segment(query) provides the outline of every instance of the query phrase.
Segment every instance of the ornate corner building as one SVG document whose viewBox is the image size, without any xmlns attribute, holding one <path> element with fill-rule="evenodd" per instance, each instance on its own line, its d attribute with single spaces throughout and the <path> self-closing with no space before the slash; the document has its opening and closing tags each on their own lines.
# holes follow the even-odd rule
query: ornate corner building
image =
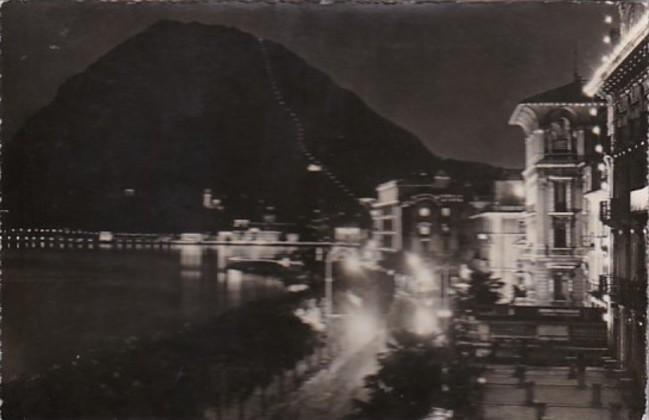
<svg viewBox="0 0 649 420">
<path fill-rule="evenodd" d="M 608 197 L 602 203 L 601 217 L 610 229 L 611 253 L 610 257 L 611 273 L 607 277 L 602 290 L 609 304 L 610 341 L 618 361 L 642 380 L 646 373 L 646 342 L 647 268 L 647 213 L 649 209 L 648 165 L 649 71 L 649 1 L 619 4 L 620 18 L 619 41 L 600 68 L 596 71 L 584 90 L 588 95 L 605 97 L 608 109 L 607 134 L 610 147 L 604 152 L 610 187 Z"/>
<path fill-rule="evenodd" d="M 582 180 L 584 168 L 589 167 L 593 158 L 593 145 L 598 142 L 601 135 L 602 114 L 605 109 L 605 101 L 589 97 L 583 93 L 583 80 L 576 74 L 572 83 L 527 98 L 517 105 L 510 119 L 509 124 L 519 126 L 524 130 L 526 155 L 523 175 L 525 190 L 525 204 L 524 217 L 526 240 L 520 255 L 521 270 L 527 277 L 528 298 L 536 305 L 581 306 L 585 304 L 588 291 L 588 279 L 582 263 L 585 252 L 583 198 L 585 192 Z"/>
</svg>

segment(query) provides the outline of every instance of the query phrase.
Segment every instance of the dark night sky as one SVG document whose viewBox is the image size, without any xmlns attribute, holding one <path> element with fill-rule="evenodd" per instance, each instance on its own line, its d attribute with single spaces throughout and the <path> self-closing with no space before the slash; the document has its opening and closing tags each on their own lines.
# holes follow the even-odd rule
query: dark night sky
<svg viewBox="0 0 649 420">
<path fill-rule="evenodd" d="M 580 72 L 587 78 L 598 64 L 605 47 L 601 40 L 608 27 L 602 20 L 606 14 L 615 15 L 615 8 L 604 4 L 565 3 L 555 4 L 529 3 L 524 4 L 379 6 L 247 5 L 242 3 L 216 4 L 156 4 L 78 3 L 59 0 L 5 4 L 3 8 L 3 69 L 4 139 L 10 136 L 35 111 L 52 100 L 59 85 L 70 76 L 81 71 L 114 46 L 162 18 L 230 25 L 281 43 L 333 77 L 340 85 L 354 91 L 373 109 L 414 133 L 436 154 L 512 167 L 522 167 L 523 143 L 520 129 L 506 125 L 509 117 L 519 99 L 571 81 L 574 67 L 574 51 L 578 47 Z"/>
</svg>

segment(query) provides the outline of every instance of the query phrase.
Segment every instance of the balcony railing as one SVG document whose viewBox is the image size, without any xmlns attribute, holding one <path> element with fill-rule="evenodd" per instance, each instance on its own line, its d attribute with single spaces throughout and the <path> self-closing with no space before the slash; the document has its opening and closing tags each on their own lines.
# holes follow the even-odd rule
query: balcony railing
<svg viewBox="0 0 649 420">
<path fill-rule="evenodd" d="M 611 227 L 619 227 L 627 225 L 631 223 L 630 204 L 628 199 L 620 198 L 612 198 L 608 201 L 600 201 L 600 220 L 605 224 Z"/>
<path fill-rule="evenodd" d="M 550 152 L 544 154 L 539 162 L 545 162 L 570 163 L 575 162 L 579 159 L 577 153 L 571 152 Z"/>
<path fill-rule="evenodd" d="M 524 248 L 522 251 L 523 254 L 529 256 L 535 255 L 540 256 L 578 256 L 582 255 L 583 251 L 581 248 L 575 247 L 557 247 L 535 248 Z"/>
<path fill-rule="evenodd" d="M 573 247 L 554 247 L 549 249 L 549 255 L 566 256 L 573 256 L 578 254 L 577 248 Z"/>
<path fill-rule="evenodd" d="M 550 210 L 550 213 L 573 213 L 571 214 L 577 213 L 581 211 L 581 209 L 577 208 L 571 208 L 566 206 L 560 207 L 562 206 L 555 206 L 554 209 Z"/>
</svg>

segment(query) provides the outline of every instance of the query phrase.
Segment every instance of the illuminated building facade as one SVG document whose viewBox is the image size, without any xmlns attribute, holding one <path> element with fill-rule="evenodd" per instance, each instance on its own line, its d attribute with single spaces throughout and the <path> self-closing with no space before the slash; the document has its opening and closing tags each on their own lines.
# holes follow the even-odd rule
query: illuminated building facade
<svg viewBox="0 0 649 420">
<path fill-rule="evenodd" d="M 646 341 L 647 257 L 647 213 L 649 209 L 649 190 L 647 179 L 648 158 L 647 153 L 649 106 L 649 4 L 645 1 L 619 4 L 620 18 L 619 40 L 584 89 L 587 94 L 605 96 L 608 107 L 608 124 L 607 137 L 611 147 L 604 151 L 610 189 L 607 199 L 602 202 L 602 220 L 610 227 L 611 255 L 611 271 L 606 287 L 610 302 L 610 312 L 608 316 L 611 328 L 611 341 L 617 359 L 642 385 L 646 378 Z"/>
<path fill-rule="evenodd" d="M 509 120 L 510 124 L 520 126 L 524 131 L 526 156 L 524 172 L 525 198 L 524 222 L 526 230 L 525 241 L 521 254 L 521 271 L 529 285 L 526 296 L 536 305 L 582 306 L 587 300 L 588 286 L 582 258 L 584 254 L 582 200 L 584 192 L 582 183 L 583 167 L 588 164 L 591 145 L 597 142 L 601 133 L 599 118 L 605 105 L 603 101 L 583 94 L 583 81 L 576 75 L 571 83 L 531 97 L 518 104 Z"/>
<path fill-rule="evenodd" d="M 466 246 L 469 233 L 465 222 L 470 215 L 471 208 L 463 187 L 456 185 L 447 174 L 441 171 L 432 177 L 424 173 L 406 180 L 393 180 L 377 186 L 377 200 L 372 204 L 373 238 L 381 251 L 388 253 L 410 252 L 432 261 L 448 261 L 459 258 Z"/>
<path fill-rule="evenodd" d="M 523 181 L 518 174 L 517 179 L 499 180 L 494 182 L 494 197 L 491 203 L 472 216 L 476 240 L 476 255 L 471 268 L 491 273 L 492 277 L 500 279 L 504 284 L 502 292 L 504 302 L 522 303 L 526 301 L 524 293 L 530 285 L 524 284 L 527 280 L 520 270 L 520 253 L 525 240 L 525 231 L 524 202 L 525 198 Z"/>
</svg>

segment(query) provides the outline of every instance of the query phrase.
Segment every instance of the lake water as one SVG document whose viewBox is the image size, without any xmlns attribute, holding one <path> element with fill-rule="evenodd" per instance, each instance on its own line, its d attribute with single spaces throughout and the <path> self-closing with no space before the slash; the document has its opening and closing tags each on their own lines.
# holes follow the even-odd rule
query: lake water
<svg viewBox="0 0 649 420">
<path fill-rule="evenodd" d="M 291 250 L 265 247 L 248 247 L 242 250 L 222 246 L 209 248 L 196 245 L 185 245 L 166 250 L 121 249 L 3 249 L 2 276 L 2 360 L 3 378 L 9 381 L 18 376 L 36 374 L 56 364 L 65 363 L 93 349 L 112 348 L 130 337 L 142 337 L 175 331 L 188 324 L 199 323 L 243 303 L 284 293 L 284 285 L 276 278 L 223 270 L 228 255 L 255 257 L 269 257 L 276 253 Z"/>
</svg>

